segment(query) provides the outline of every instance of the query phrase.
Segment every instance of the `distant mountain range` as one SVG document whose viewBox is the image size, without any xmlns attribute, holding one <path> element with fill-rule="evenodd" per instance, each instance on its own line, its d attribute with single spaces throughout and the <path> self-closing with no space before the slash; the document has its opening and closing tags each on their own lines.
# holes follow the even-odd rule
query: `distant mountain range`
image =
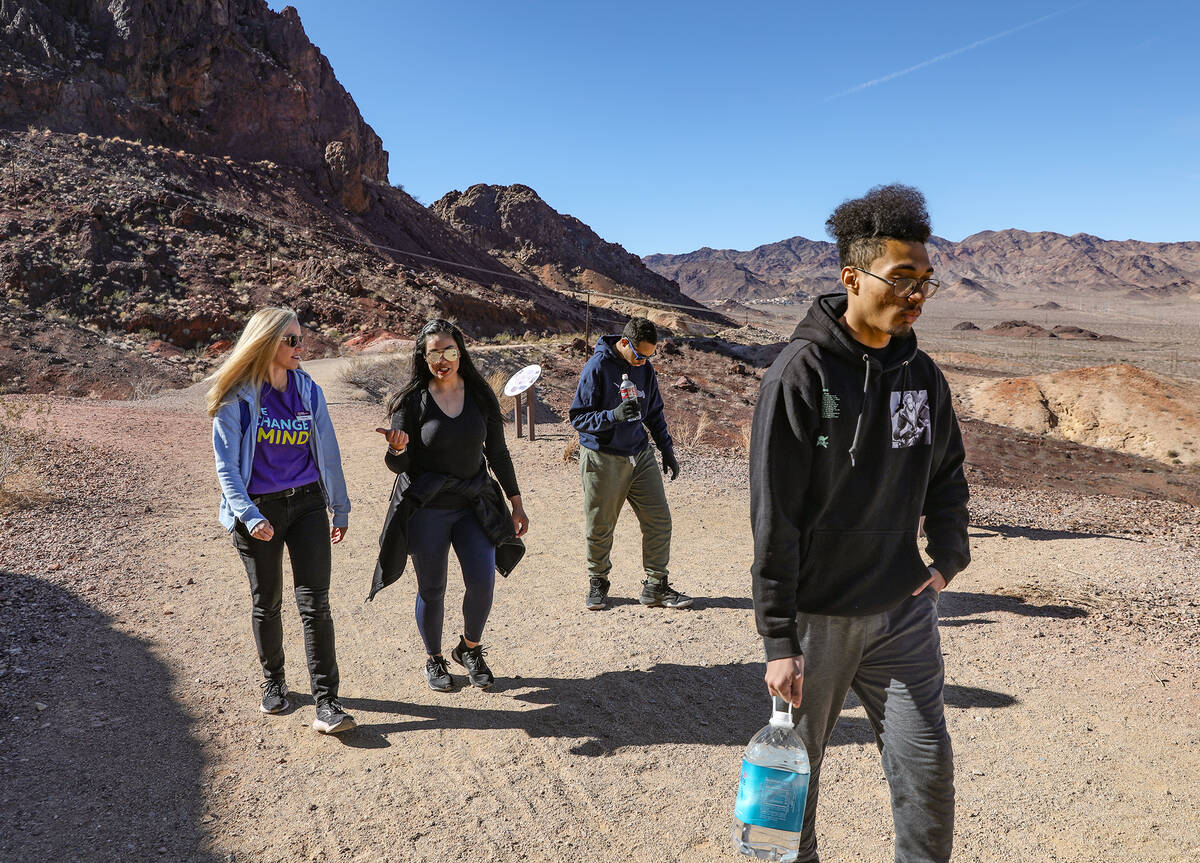
<svg viewBox="0 0 1200 863">
<path fill-rule="evenodd" d="M 933 266 L 945 284 L 943 297 L 997 299 L 1007 291 L 1042 291 L 1055 294 L 1114 292 L 1140 299 L 1180 296 L 1200 297 L 1200 242 L 1162 243 L 1105 240 L 1084 233 L 1068 236 L 1051 232 L 1029 232 L 1012 229 L 976 233 L 957 243 L 934 236 L 929 244 Z M 705 249 L 678 255 L 653 254 L 642 259 L 654 271 L 677 282 L 688 295 L 707 302 L 728 297 L 740 300 L 763 299 L 793 294 L 810 295 L 834 289 L 839 269 L 835 244 L 795 237 L 746 251 Z"/>
</svg>

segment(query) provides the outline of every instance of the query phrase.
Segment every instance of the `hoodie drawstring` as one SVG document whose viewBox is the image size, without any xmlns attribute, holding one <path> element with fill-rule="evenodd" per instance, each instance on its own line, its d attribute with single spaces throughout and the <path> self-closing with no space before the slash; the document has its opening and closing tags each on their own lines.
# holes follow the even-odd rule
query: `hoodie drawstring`
<svg viewBox="0 0 1200 863">
<path fill-rule="evenodd" d="M 867 402 L 866 396 L 868 391 L 869 386 L 871 365 L 868 355 L 865 354 L 861 357 L 864 361 L 866 370 L 864 375 L 863 396 L 858 415 L 853 439 L 849 451 L 852 469 L 855 465 L 855 454 L 859 439 L 863 417 Z"/>
</svg>

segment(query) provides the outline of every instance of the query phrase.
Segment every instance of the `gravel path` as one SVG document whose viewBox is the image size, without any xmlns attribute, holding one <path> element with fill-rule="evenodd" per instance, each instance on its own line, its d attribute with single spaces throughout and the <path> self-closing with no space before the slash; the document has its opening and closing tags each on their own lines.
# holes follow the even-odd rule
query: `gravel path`
<svg viewBox="0 0 1200 863">
<path fill-rule="evenodd" d="M 532 524 L 526 561 L 500 585 L 486 639 L 499 685 L 491 692 L 430 693 L 420 673 L 423 657 L 413 622 L 411 573 L 368 605 L 364 601 L 390 482 L 374 431 L 379 412 L 335 386 L 331 368 L 326 378 L 354 504 L 349 537 L 334 553 L 333 603 L 345 700 L 361 727 L 335 739 L 311 732 L 311 698 L 279 718 L 261 716 L 244 572 L 215 516 L 217 496 L 207 424 L 190 390 L 142 403 L 58 401 L 40 464 L 47 499 L 8 513 L 0 530 L 0 860 L 388 861 L 499 860 L 734 860 L 728 836 L 741 748 L 766 718 L 760 646 L 754 633 L 747 572 L 751 558 L 745 462 L 733 458 L 681 457 L 684 473 L 668 490 L 675 516 L 672 579 L 698 598 L 692 611 L 646 610 L 637 604 L 639 539 L 629 512 L 618 527 L 612 609 L 585 612 L 581 495 L 575 466 L 561 461 L 569 429 L 547 425 L 536 443 L 515 442 L 513 452 Z M 1178 504 L 976 486 L 973 510 L 974 563 L 941 599 L 949 721 L 957 755 L 957 861 L 1185 862 L 1200 859 L 1200 624 L 1197 508 Z M 865 715 L 850 701 L 825 769 L 819 831 L 826 860 L 891 860 L 887 793 Z M 298 618 L 285 607 L 287 666 L 292 687 L 307 690 Z M 446 639 L 456 631 L 458 596 L 452 569 Z"/>
</svg>

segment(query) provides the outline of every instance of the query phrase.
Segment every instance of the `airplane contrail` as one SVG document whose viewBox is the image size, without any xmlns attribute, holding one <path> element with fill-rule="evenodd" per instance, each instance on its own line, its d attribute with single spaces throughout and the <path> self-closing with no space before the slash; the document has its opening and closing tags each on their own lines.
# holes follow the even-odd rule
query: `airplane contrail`
<svg viewBox="0 0 1200 863">
<path fill-rule="evenodd" d="M 967 45 L 924 61 L 915 65 L 857 85 L 827 97 L 824 102 L 829 102 L 911 73 L 972 50 L 988 43 L 1001 39 L 1079 8 L 1088 3 L 1079 3 L 1032 20 L 1017 26 L 973 42 Z"/>
</svg>

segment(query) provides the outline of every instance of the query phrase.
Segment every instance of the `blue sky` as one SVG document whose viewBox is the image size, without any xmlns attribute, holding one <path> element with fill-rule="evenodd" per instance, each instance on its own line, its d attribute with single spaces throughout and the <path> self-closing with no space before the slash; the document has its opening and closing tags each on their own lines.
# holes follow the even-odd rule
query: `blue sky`
<svg viewBox="0 0 1200 863">
<path fill-rule="evenodd" d="M 655 2 L 543 2 L 301 0 L 291 3 L 390 154 L 391 178 L 424 203 L 479 182 L 530 185 L 556 210 L 575 215 L 605 237 L 639 254 L 688 251 L 704 246 L 745 249 L 790 237 L 825 238 L 824 221 L 834 206 L 878 183 L 897 181 L 918 185 L 928 196 L 935 233 L 956 240 L 982 229 L 1022 228 L 1156 241 L 1200 240 L 1200 78 L 1188 40 L 1200 32 L 1200 5 L 1187 0 L 971 3 Z"/>
</svg>

